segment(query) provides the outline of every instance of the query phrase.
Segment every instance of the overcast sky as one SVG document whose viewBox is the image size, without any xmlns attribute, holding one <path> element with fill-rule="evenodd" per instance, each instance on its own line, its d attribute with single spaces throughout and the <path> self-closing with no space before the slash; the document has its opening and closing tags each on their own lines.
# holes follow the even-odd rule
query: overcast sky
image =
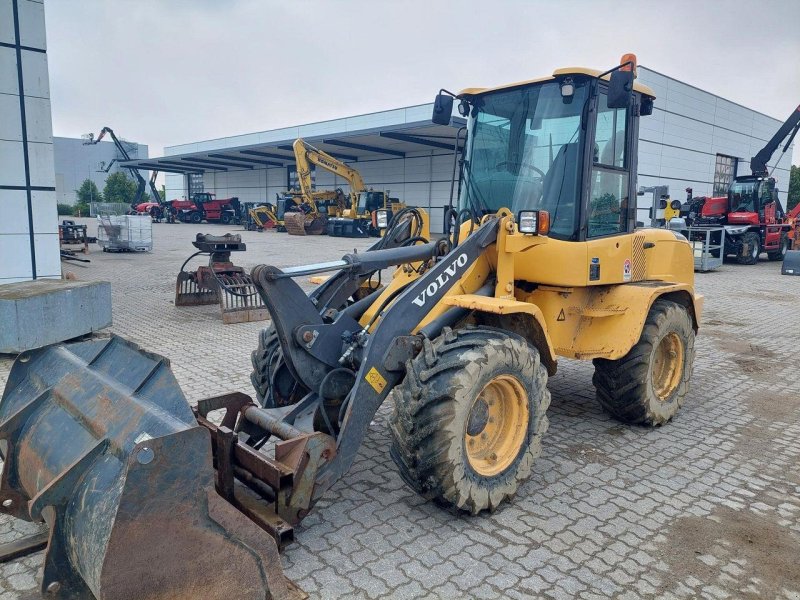
<svg viewBox="0 0 800 600">
<path fill-rule="evenodd" d="M 149 145 L 151 157 L 163 154 L 163 146 L 270 129 L 431 101 L 440 87 L 452 89 L 505 83 L 549 74 L 554 68 L 579 65 L 602 69 L 613 67 L 624 52 L 635 52 L 641 64 L 777 118 L 785 119 L 800 102 L 800 0 L 588 1 L 382 1 L 163 0 L 45 0 L 54 134 L 75 137 L 108 125 L 125 138 Z M 796 144 L 794 164 L 800 163 L 800 144 Z"/>
</svg>

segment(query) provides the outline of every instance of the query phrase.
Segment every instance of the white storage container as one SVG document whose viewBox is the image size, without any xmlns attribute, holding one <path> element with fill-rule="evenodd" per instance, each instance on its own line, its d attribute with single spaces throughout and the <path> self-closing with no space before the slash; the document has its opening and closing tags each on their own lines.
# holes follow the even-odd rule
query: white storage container
<svg viewBox="0 0 800 600">
<path fill-rule="evenodd" d="M 148 215 L 127 215 L 115 216 L 99 216 L 97 237 L 99 245 L 106 251 L 152 251 L 152 218 Z"/>
</svg>

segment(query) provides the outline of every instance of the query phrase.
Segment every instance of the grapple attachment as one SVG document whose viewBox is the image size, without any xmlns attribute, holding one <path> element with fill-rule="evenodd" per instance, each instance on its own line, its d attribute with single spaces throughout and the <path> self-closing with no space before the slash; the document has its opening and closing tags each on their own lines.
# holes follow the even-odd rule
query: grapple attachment
<svg viewBox="0 0 800 600">
<path fill-rule="evenodd" d="M 192 243 L 199 250 L 183 263 L 177 278 L 175 302 L 175 306 L 193 306 L 219 303 L 224 324 L 264 320 L 268 318 L 268 312 L 249 276 L 242 267 L 236 266 L 230 261 L 230 253 L 236 251 L 246 251 L 246 246 L 239 235 L 212 236 L 205 234 L 197 234 L 196 241 Z M 191 259 L 199 255 L 209 255 L 209 265 L 198 267 L 196 271 L 186 271 L 185 267 Z"/>
<path fill-rule="evenodd" d="M 119 337 L 49 347 L 21 355 L 13 366 L 0 406 L 0 441 L 5 459 L 0 487 L 0 510 L 21 519 L 46 522 L 51 530 L 43 569 L 42 590 L 49 598 L 145 599 L 178 598 L 299 598 L 305 596 L 284 578 L 275 541 L 216 493 L 209 431 L 199 426 L 164 358 L 145 352 Z"/>
</svg>

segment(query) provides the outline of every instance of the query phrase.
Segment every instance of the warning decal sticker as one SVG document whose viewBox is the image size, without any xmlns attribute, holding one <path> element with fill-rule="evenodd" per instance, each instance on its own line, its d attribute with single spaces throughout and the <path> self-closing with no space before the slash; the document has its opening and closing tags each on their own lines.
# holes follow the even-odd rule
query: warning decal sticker
<svg viewBox="0 0 800 600">
<path fill-rule="evenodd" d="M 382 393 L 388 382 L 385 379 L 375 367 L 372 367 L 366 375 L 365 379 L 374 390 L 378 393 Z"/>
</svg>

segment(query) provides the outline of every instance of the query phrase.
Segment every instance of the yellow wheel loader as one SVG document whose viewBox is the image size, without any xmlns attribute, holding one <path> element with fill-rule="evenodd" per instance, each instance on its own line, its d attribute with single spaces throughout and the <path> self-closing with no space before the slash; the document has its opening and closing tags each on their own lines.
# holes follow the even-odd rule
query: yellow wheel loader
<svg viewBox="0 0 800 600">
<path fill-rule="evenodd" d="M 22 356 L 14 367 L 0 407 L 0 434 L 8 447 L 0 491 L 3 510 L 23 519 L 46 518 L 52 527 L 45 581 L 81 591 L 88 586 L 97 597 L 114 597 L 116 575 L 135 582 L 125 558 L 156 551 L 160 560 L 147 563 L 161 575 L 179 566 L 165 548 L 170 544 L 189 547 L 197 535 L 210 542 L 195 553 L 224 561 L 251 548 L 248 561 L 235 562 L 248 588 L 279 596 L 293 592 L 271 559 L 275 549 L 254 533 L 268 533 L 278 546 L 291 540 L 292 528 L 351 467 L 378 407 L 391 396 L 391 453 L 404 480 L 420 494 L 454 510 L 474 513 L 499 507 L 530 476 L 547 430 L 548 376 L 556 372 L 559 358 L 593 360 L 598 400 L 617 420 L 656 427 L 670 421 L 687 397 L 703 297 L 694 292 L 692 248 L 680 234 L 665 229 L 635 229 L 638 121 L 652 112 L 654 92 L 635 82 L 635 57 L 626 54 L 619 66 L 605 72 L 579 68 L 561 69 L 544 78 L 493 88 L 469 88 L 456 95 L 441 91 L 434 104 L 434 123 L 449 124 L 455 99 L 468 122 L 457 196 L 445 235 L 432 237 L 426 212 L 410 207 L 398 212 L 371 250 L 304 267 L 256 266 L 250 274 L 273 319 L 252 356 L 257 402 L 239 392 L 202 400 L 188 419 L 185 401 L 162 361 L 119 340 L 56 346 Z M 134 525 L 139 520 L 165 529 L 176 506 L 175 490 L 181 490 L 178 515 L 185 519 L 169 529 L 169 543 Z M 237 589 L 202 578 L 205 597 L 229 597 Z M 333 274 L 308 296 L 294 280 L 322 273 Z M 173 581 L 173 592 L 187 590 L 203 570 L 201 565 Z M 41 445 L 57 437 L 71 452 L 48 453 Z M 150 572 L 140 586 L 169 586 Z M 128 545 L 104 545 L 109 534 Z M 258 526 L 250 532 L 241 521 L 245 516 Z M 219 498 L 237 511 L 220 511 Z M 81 498 L 79 516 L 70 498 Z M 215 492 L 209 488 L 212 459 Z"/>
</svg>

